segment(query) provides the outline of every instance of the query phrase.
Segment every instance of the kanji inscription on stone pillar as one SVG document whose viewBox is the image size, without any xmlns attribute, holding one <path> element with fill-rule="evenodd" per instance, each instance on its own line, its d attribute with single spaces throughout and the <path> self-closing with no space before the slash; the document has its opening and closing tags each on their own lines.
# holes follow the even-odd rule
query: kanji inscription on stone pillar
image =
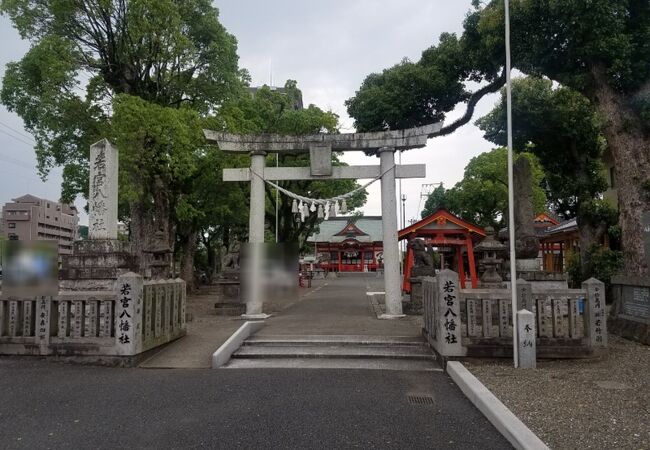
<svg viewBox="0 0 650 450">
<path fill-rule="evenodd" d="M 104 139 L 91 146 L 90 155 L 90 178 L 89 201 L 89 239 L 117 239 L 117 216 L 118 194 L 118 151 L 112 146 L 108 140 Z"/>
</svg>

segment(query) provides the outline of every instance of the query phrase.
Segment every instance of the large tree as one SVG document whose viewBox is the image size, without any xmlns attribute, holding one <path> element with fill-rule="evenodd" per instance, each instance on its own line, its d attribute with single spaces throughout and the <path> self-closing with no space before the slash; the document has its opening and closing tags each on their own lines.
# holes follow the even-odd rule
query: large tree
<svg viewBox="0 0 650 450">
<path fill-rule="evenodd" d="M 599 197 L 607 187 L 601 158 L 605 145 L 601 122 L 592 105 L 583 95 L 570 88 L 561 86 L 554 89 L 551 80 L 535 77 L 527 77 L 513 80 L 513 114 L 517 119 L 513 125 L 513 141 L 515 150 L 532 152 L 538 157 L 544 169 L 546 194 L 554 211 L 566 219 L 576 217 L 580 233 L 580 247 L 583 276 L 591 276 L 591 253 L 600 243 L 608 228 L 616 222 L 616 211 Z M 485 133 L 485 138 L 499 145 L 505 145 L 507 141 L 505 91 L 500 103 L 485 117 L 478 121 L 478 125 Z"/>
<path fill-rule="evenodd" d="M 603 121 L 603 130 L 614 159 L 617 174 L 622 237 L 626 272 L 642 274 L 649 272 L 643 243 L 641 217 L 643 211 L 650 211 L 650 44 L 650 3 L 646 0 L 511 0 L 513 59 L 514 66 L 525 73 L 543 75 L 584 95 L 591 103 Z M 442 35 L 438 44 L 425 51 L 417 63 L 407 63 L 368 77 L 354 97 L 348 101 L 348 109 L 360 130 L 408 127 L 442 119 L 456 104 L 468 102 L 467 113 L 458 121 L 442 131 L 452 130 L 471 120 L 473 109 L 480 95 L 470 96 L 465 87 L 471 81 L 488 83 L 481 94 L 497 90 L 502 84 L 501 71 L 505 60 L 504 23 L 504 0 L 475 1 L 473 10 L 465 19 L 463 36 Z M 408 71 L 401 67 L 408 64 Z"/>
<path fill-rule="evenodd" d="M 137 152 L 151 157 L 151 164 L 123 165 L 138 195 L 130 198 L 130 207 L 132 242 L 138 254 L 151 245 L 171 246 L 173 237 L 173 218 L 177 197 L 174 193 L 195 166 L 194 162 L 175 167 L 174 158 L 181 155 L 173 146 L 180 141 L 182 146 L 198 127 L 191 130 L 180 122 L 192 110 L 198 115 L 206 115 L 220 108 L 227 99 L 241 91 L 241 74 L 238 70 L 235 38 L 218 22 L 218 12 L 208 0 L 57 0 L 51 1 L 1 0 L 0 11 L 9 17 L 22 37 L 30 41 L 31 47 L 22 60 L 8 64 L 0 96 L 1 102 L 24 119 L 26 129 L 34 135 L 40 172 L 44 177 L 53 166 L 64 166 L 63 198 L 70 201 L 79 193 L 87 194 L 89 144 L 107 136 L 117 138 L 123 147 L 128 145 L 134 158 Z M 119 111 L 126 117 L 150 125 L 157 115 L 176 124 L 172 129 L 186 135 L 170 136 L 171 131 L 161 126 L 136 130 L 137 123 L 120 120 L 112 121 L 114 111 Z M 165 241 L 156 244 L 151 241 L 159 230 Z M 179 113 L 166 112 L 164 108 L 179 109 Z M 183 157 L 191 155 L 182 150 Z"/>
</svg>

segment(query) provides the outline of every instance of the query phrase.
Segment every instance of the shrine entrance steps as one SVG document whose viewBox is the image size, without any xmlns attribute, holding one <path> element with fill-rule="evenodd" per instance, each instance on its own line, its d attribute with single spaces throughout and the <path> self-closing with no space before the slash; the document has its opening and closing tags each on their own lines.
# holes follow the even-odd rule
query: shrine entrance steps
<svg viewBox="0 0 650 450">
<path fill-rule="evenodd" d="M 248 368 L 285 368 L 308 369 L 357 369 L 423 371 L 437 371 L 441 370 L 432 352 L 421 337 L 409 336 L 367 336 L 345 335 L 265 335 L 249 337 L 232 356 L 230 360 L 223 368 L 243 369 Z"/>
</svg>

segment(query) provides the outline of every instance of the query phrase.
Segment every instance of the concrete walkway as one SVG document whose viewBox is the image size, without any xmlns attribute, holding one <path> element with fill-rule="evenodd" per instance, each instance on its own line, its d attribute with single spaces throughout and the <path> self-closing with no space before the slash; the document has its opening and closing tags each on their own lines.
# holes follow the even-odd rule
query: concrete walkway
<svg viewBox="0 0 650 450">
<path fill-rule="evenodd" d="M 176 368 L 180 369 L 185 368 L 193 369 L 210 368 L 212 355 L 243 323 L 239 316 L 215 316 L 214 304 L 218 299 L 207 288 L 205 292 L 187 298 L 187 311 L 191 319 L 187 324 L 187 335 L 176 341 L 169 344 L 139 365 L 143 368 L 157 368 L 161 369 Z M 279 313 L 295 304 L 296 300 L 290 299 L 284 302 L 280 301 L 268 306 L 273 314 Z M 316 281 L 311 288 L 301 288 L 298 303 L 322 287 L 322 281 Z"/>
<path fill-rule="evenodd" d="M 304 296 L 302 300 L 267 320 L 266 325 L 257 335 L 261 336 L 284 335 L 359 335 L 382 336 L 421 336 L 421 317 L 411 316 L 396 320 L 378 320 L 366 296 L 366 292 L 383 291 L 383 279 L 374 273 L 341 275 L 335 279 L 320 280 L 313 291 Z"/>
<path fill-rule="evenodd" d="M 238 317 L 197 317 L 187 324 L 187 335 L 176 341 L 169 344 L 139 365 L 143 368 L 157 368 L 161 369 L 172 368 L 185 368 L 194 369 L 211 367 L 211 358 L 216 349 L 223 343 L 241 326 L 242 322 Z"/>
</svg>

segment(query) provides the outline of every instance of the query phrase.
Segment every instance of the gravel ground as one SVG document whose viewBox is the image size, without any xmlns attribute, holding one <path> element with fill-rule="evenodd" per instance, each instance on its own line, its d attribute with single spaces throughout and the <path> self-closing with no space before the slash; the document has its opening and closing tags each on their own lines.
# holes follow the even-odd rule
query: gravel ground
<svg viewBox="0 0 650 450">
<path fill-rule="evenodd" d="M 534 370 L 515 370 L 507 360 L 496 362 L 491 361 L 471 360 L 464 364 L 478 378 L 515 414 L 552 449 L 650 449 L 650 347 L 609 335 L 609 353 L 592 360 L 568 360 L 538 361 L 538 368 Z"/>
</svg>

